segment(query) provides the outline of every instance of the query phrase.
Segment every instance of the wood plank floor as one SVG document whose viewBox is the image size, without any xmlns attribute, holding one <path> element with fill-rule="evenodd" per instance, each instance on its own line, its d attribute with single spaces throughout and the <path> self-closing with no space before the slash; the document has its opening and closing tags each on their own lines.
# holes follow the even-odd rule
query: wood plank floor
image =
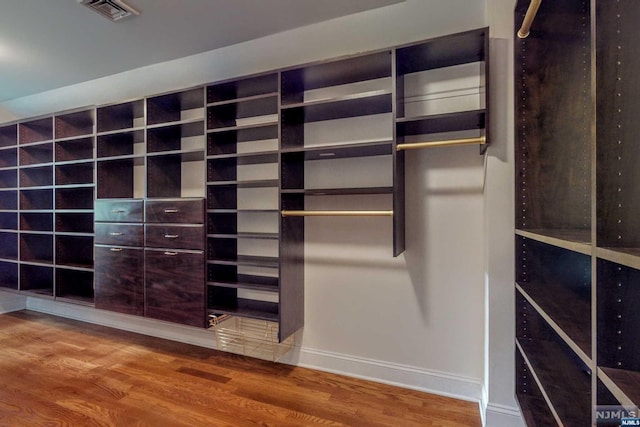
<svg viewBox="0 0 640 427">
<path fill-rule="evenodd" d="M 477 426 L 481 425 L 477 404 L 282 364 L 276 364 L 75 321 L 28 311 L 0 315 L 0 426 L 155 426 L 298 426 L 321 425 L 376 426 Z"/>
</svg>

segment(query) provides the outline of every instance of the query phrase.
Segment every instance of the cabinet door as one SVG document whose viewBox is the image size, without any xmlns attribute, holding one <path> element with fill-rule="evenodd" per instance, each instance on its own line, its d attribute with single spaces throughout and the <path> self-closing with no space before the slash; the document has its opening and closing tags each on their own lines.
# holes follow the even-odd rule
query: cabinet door
<svg viewBox="0 0 640 427">
<path fill-rule="evenodd" d="M 145 249 L 145 313 L 147 317 L 199 327 L 205 327 L 205 292 L 204 269 L 204 253 L 200 251 L 187 252 L 183 251 L 170 251 Z"/>
<path fill-rule="evenodd" d="M 136 315 L 144 316 L 144 289 L 143 270 L 144 254 L 143 249 L 137 249 L 103 246 L 95 246 L 95 308 Z"/>
</svg>

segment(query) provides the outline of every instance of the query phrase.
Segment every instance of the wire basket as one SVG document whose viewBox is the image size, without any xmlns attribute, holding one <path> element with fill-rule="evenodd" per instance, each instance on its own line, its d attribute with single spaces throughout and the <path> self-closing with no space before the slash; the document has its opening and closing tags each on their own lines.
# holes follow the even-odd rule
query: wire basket
<svg viewBox="0 0 640 427">
<path fill-rule="evenodd" d="M 223 314 L 221 315 L 210 315 L 210 326 L 216 337 L 216 346 L 218 350 L 275 362 L 291 350 L 294 344 L 294 336 L 292 335 L 282 342 L 278 342 L 278 324 L 274 322 L 233 316 Z"/>
</svg>

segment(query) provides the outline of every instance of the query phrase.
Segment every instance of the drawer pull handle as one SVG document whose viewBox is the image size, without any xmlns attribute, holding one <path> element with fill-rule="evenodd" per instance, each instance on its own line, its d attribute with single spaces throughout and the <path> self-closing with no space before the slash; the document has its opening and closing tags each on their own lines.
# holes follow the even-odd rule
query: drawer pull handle
<svg viewBox="0 0 640 427">
<path fill-rule="evenodd" d="M 115 214 L 127 212 L 123 209 L 113 209 L 112 208 L 111 213 Z"/>
<path fill-rule="evenodd" d="M 179 255 L 177 254 L 179 253 L 170 251 L 166 251 L 165 250 L 164 255 L 170 256 L 174 256 Z"/>
<path fill-rule="evenodd" d="M 121 236 L 125 234 L 121 232 L 120 232 L 110 232 L 109 235 L 112 236 Z"/>
<path fill-rule="evenodd" d="M 164 237 L 168 239 L 174 239 L 179 237 L 179 235 L 177 234 L 165 234 Z"/>
<path fill-rule="evenodd" d="M 179 211 L 179 209 L 175 208 L 166 208 L 165 210 L 164 208 L 164 213 L 178 213 Z"/>
<path fill-rule="evenodd" d="M 110 248 L 110 251 L 115 252 L 121 252 L 122 250 L 122 248 Z"/>
</svg>

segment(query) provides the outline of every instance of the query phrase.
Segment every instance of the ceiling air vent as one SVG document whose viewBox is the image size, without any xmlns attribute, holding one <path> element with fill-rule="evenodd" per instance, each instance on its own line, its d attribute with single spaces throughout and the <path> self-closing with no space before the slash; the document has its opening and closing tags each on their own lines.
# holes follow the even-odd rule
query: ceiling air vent
<svg viewBox="0 0 640 427">
<path fill-rule="evenodd" d="M 131 15 L 139 15 L 138 11 L 125 3 L 121 0 L 78 0 L 78 2 L 90 8 L 108 19 L 112 21 L 117 21 L 123 18 L 125 18 Z"/>
</svg>

